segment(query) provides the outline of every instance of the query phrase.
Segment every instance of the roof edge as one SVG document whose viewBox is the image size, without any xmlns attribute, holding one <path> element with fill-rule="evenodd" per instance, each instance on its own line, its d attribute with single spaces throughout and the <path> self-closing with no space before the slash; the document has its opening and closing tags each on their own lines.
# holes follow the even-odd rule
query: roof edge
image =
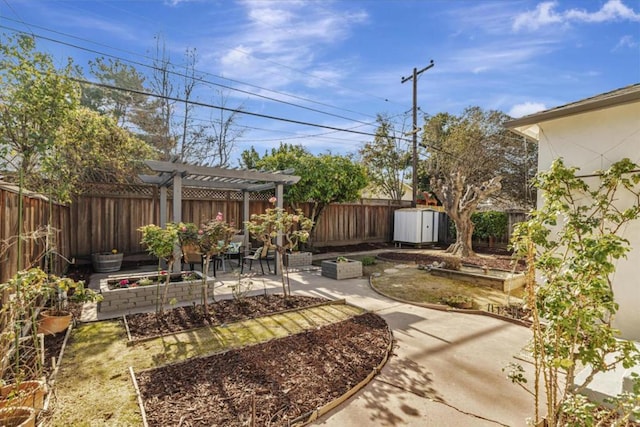
<svg viewBox="0 0 640 427">
<path fill-rule="evenodd" d="M 518 127 L 537 124 L 538 123 L 555 119 L 574 115 L 582 113 L 640 101 L 640 83 L 629 87 L 637 86 L 634 90 L 616 95 L 593 100 L 589 102 L 589 98 L 569 104 L 540 112 L 506 122 L 505 127 L 512 129 Z M 625 89 L 624 87 L 613 92 Z M 602 95 L 598 95 L 592 98 L 597 98 Z"/>
</svg>

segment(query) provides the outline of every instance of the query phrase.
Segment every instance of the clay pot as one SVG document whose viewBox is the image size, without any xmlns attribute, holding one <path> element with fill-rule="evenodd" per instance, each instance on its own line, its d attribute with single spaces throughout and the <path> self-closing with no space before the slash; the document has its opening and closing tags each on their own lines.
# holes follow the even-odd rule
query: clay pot
<svg viewBox="0 0 640 427">
<path fill-rule="evenodd" d="M 45 310 L 40 313 L 41 318 L 38 323 L 38 333 L 49 334 L 55 334 L 66 330 L 70 324 L 72 319 L 72 314 L 67 312 L 56 313 L 50 310 Z"/>
<path fill-rule="evenodd" d="M 0 409 L 0 425 L 8 427 L 35 427 L 35 422 L 36 412 L 33 408 L 25 407 L 8 407 Z"/>
<path fill-rule="evenodd" d="M 30 407 L 38 411 L 42 409 L 44 405 L 44 397 L 47 391 L 46 384 L 42 381 L 24 381 L 17 384 L 10 384 L 0 388 L 0 394 L 1 398 L 0 403 L 0 408 L 21 407 Z"/>
</svg>

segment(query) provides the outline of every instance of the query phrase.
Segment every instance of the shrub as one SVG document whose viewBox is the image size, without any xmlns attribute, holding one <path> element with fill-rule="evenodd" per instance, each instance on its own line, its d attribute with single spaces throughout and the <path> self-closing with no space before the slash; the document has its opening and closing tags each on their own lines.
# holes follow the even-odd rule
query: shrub
<svg viewBox="0 0 640 427">
<path fill-rule="evenodd" d="M 364 266 L 368 266 L 376 264 L 376 260 L 375 257 L 371 256 L 364 256 L 361 260 L 362 265 Z"/>
</svg>

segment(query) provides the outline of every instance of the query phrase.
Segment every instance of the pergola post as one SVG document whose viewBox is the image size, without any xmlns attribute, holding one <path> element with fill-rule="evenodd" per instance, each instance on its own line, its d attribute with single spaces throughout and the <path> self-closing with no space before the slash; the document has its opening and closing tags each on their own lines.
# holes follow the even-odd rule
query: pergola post
<svg viewBox="0 0 640 427">
<path fill-rule="evenodd" d="M 243 224 L 244 236 L 243 245 L 245 249 L 245 253 L 249 249 L 248 244 L 249 246 L 249 234 L 248 227 L 246 221 L 250 220 L 250 191 L 243 191 Z"/>
<path fill-rule="evenodd" d="M 276 204 L 278 209 L 283 209 L 284 187 L 281 183 L 276 185 L 276 197 L 277 201 Z M 281 264 L 281 259 L 282 255 L 276 251 L 274 272 L 277 274 L 279 273 L 278 268 Z M 276 239 L 276 246 L 281 247 L 283 243 L 283 239 L 282 232 L 278 232 Z"/>
<path fill-rule="evenodd" d="M 165 227 L 167 222 L 167 195 L 168 191 L 166 186 L 160 186 L 160 190 L 159 223 L 160 227 Z"/>
<path fill-rule="evenodd" d="M 173 178 L 173 222 L 177 224 L 182 221 L 182 176 L 180 173 L 176 173 Z M 180 272 L 182 268 L 181 257 L 181 248 L 177 242 L 174 248 L 174 258 L 176 261 L 173 266 L 173 272 Z M 202 273 L 206 275 L 206 271 Z"/>
</svg>

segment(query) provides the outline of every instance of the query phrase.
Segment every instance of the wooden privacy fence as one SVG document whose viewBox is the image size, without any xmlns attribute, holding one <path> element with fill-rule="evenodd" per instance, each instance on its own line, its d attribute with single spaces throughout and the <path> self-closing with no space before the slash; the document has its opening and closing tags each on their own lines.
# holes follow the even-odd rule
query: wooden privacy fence
<svg viewBox="0 0 640 427">
<path fill-rule="evenodd" d="M 27 191 L 23 191 L 23 222 L 19 225 L 19 191 L 16 185 L 0 182 L 0 283 L 5 282 L 17 272 L 18 264 L 18 236 L 23 235 L 22 256 L 23 268 L 39 266 L 44 268 L 47 228 L 50 224 L 49 231 L 50 246 L 54 251 L 51 257 L 51 265 L 53 273 L 62 273 L 67 265 L 65 258 L 69 259 L 71 252 L 68 232 L 71 228 L 69 213 L 69 207 L 51 202 L 44 196 Z"/>
<path fill-rule="evenodd" d="M 140 244 L 141 234 L 137 229 L 146 224 L 159 223 L 159 195 L 156 185 L 129 185 L 95 184 L 89 187 L 84 195 L 78 197 L 68 206 L 49 203 L 46 197 L 27 192 L 24 197 L 23 234 L 32 235 L 48 225 L 50 207 L 56 250 L 61 256 L 54 257 L 56 271 L 67 267 L 62 256 L 68 259 L 72 257 L 89 258 L 91 253 L 117 250 L 126 254 L 145 253 L 145 248 Z M 397 205 L 385 200 L 361 200 L 360 202 L 328 205 L 319 220 L 311 242 L 316 246 L 355 244 L 365 242 L 389 242 L 393 240 L 394 213 L 398 208 L 407 207 L 408 203 Z M 242 194 L 238 192 L 188 188 L 183 188 L 182 221 L 200 224 L 215 217 L 221 211 L 225 219 L 241 228 L 244 221 Z M 17 268 L 17 247 L 14 243 L 18 232 L 18 191 L 14 186 L 0 182 L 0 244 L 0 280 L 5 281 L 15 273 Z M 28 266 L 35 262 L 42 264 L 41 256 L 44 252 L 44 239 L 26 239 L 23 250 L 24 265 Z M 261 213 L 272 205 L 267 201 L 273 194 L 255 193 L 250 197 L 250 214 Z M 514 223 L 525 219 L 525 213 L 509 213 L 509 231 Z M 171 196 L 167 201 L 168 220 L 172 221 Z M 311 205 L 303 205 L 303 211 L 307 216 L 311 210 Z M 441 239 L 446 240 L 446 233 L 441 233 Z"/>
<path fill-rule="evenodd" d="M 77 198 L 70 206 L 71 231 L 70 238 L 71 253 L 75 256 L 86 257 L 95 252 L 117 250 L 126 254 L 145 252 L 145 248 L 140 244 L 141 234 L 137 229 L 141 226 L 159 222 L 159 196 L 157 187 L 150 185 L 127 185 L 97 184 L 91 186 L 85 194 Z M 357 203 L 328 205 L 319 221 L 313 239 L 313 244 L 319 246 L 350 244 L 372 241 L 390 241 L 393 236 L 393 212 L 401 206 L 393 205 L 386 201 L 362 201 Z M 244 221 L 242 194 L 238 192 L 190 188 L 183 188 L 182 209 L 182 221 L 200 224 L 215 217 L 221 211 L 225 220 L 233 223 L 240 229 Z M 252 193 L 250 199 L 250 214 L 261 213 L 271 205 L 267 200 L 274 194 Z M 167 203 L 168 221 L 172 221 L 172 201 L 170 191 Z M 304 214 L 309 214 L 311 206 L 303 206 Z"/>
</svg>

